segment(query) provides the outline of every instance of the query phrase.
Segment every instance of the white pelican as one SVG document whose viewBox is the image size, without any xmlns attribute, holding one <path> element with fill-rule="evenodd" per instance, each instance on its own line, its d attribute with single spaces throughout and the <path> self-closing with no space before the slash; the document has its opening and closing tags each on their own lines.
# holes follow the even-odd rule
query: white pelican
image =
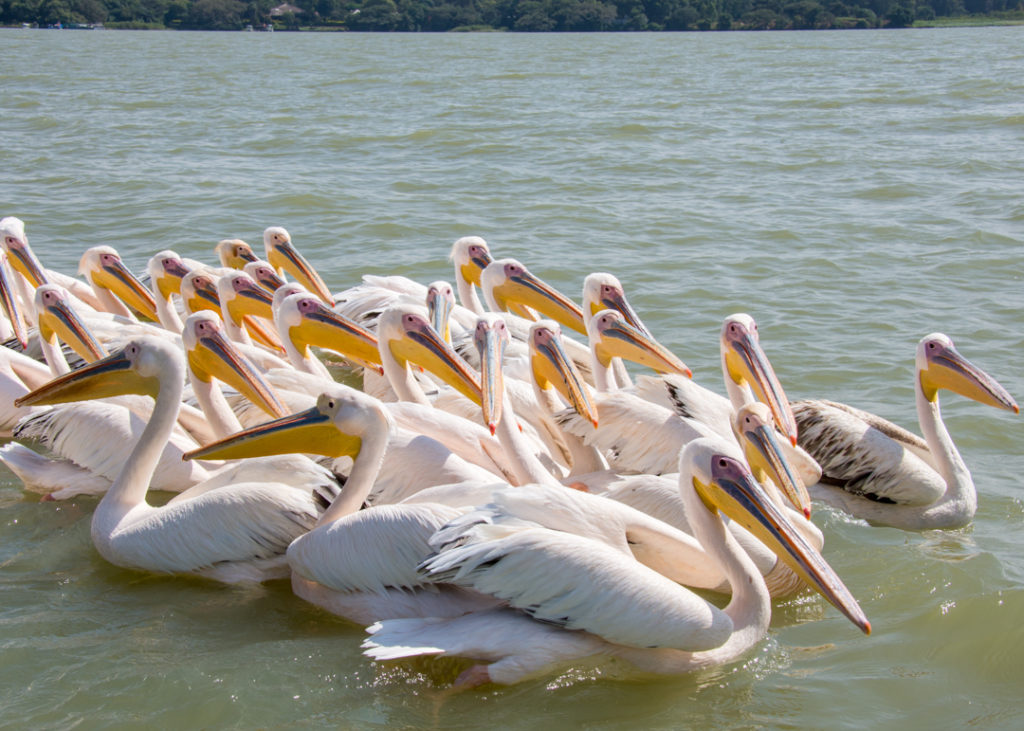
<svg viewBox="0 0 1024 731">
<path fill-rule="evenodd" d="M 593 317 L 590 324 L 591 351 L 594 355 L 595 382 L 599 389 L 614 385 L 610 368 L 611 358 L 617 356 L 649 366 L 667 375 L 656 378 L 640 376 L 634 390 L 613 390 L 598 399 L 602 425 L 596 432 L 570 413 L 563 413 L 559 419 L 565 428 L 613 455 L 609 464 L 623 470 L 662 474 L 674 469 L 674 455 L 688 440 L 716 433 L 727 439 L 733 438 L 732 423 L 734 409 L 752 400 L 761 400 L 770 407 L 777 425 L 792 447 L 796 441 L 796 425 L 782 387 L 759 343 L 755 323 L 749 315 L 737 314 L 726 317 L 720 332 L 720 348 L 723 378 L 730 398 L 725 398 L 703 387 L 690 384 L 689 370 L 669 351 L 638 329 L 629 324 L 620 312 L 606 309 Z M 789 448 L 787 456 L 806 484 L 817 481 L 818 470 L 812 459 L 798 449 Z M 667 401 L 666 392 L 674 398 L 684 390 L 688 400 Z"/>
<path fill-rule="evenodd" d="M 265 289 L 272 293 L 276 292 L 285 282 L 276 272 L 270 264 L 263 260 L 258 259 L 248 263 L 243 267 L 243 271 L 248 274 Z"/>
<path fill-rule="evenodd" d="M 249 275 L 243 271 L 231 271 L 218 278 L 216 287 L 221 306 L 221 315 L 230 338 L 241 343 L 250 344 L 255 342 L 277 354 L 285 355 L 284 348 L 273 326 L 272 295 Z"/>
<path fill-rule="evenodd" d="M 812 496 L 874 524 L 917 530 L 961 527 L 969 523 L 977 510 L 977 495 L 973 481 L 942 420 L 937 391 L 944 388 L 990 406 L 1019 413 L 1019 406 L 998 382 L 960 355 L 948 335 L 933 333 L 922 338 L 917 345 L 914 386 L 918 418 L 924 440 L 875 415 L 834 402 L 815 400 L 792 403 L 799 428 L 799 442 L 822 466 L 823 473 L 820 484 L 811 487 Z"/>
<path fill-rule="evenodd" d="M 31 298 L 27 288 L 33 288 L 48 282 L 54 283 L 64 287 L 75 297 L 98 310 L 104 309 L 88 284 L 57 271 L 44 268 L 28 244 L 24 222 L 13 216 L 0 218 L 0 242 L 10 258 L 10 264 L 17 274 L 15 278 L 20 285 L 19 295 L 27 305 Z"/>
<path fill-rule="evenodd" d="M 511 312 L 530 321 L 536 320 L 535 311 L 582 334 L 586 334 L 582 310 L 574 302 L 534 275 L 521 263 L 513 258 L 491 261 L 480 275 L 481 288 L 492 312 Z"/>
<path fill-rule="evenodd" d="M 185 377 L 185 356 L 171 344 L 156 338 L 137 338 L 115 354 L 59 378 L 21 398 L 19 404 L 50 404 L 129 393 L 147 394 L 155 398 L 153 414 L 120 473 L 95 510 L 92 520 L 92 540 L 99 553 L 110 562 L 123 567 L 163 573 L 192 573 L 226 582 L 257 581 L 288 575 L 284 553 L 290 542 L 314 526 L 319 510 L 312 495 L 280 483 L 233 483 L 159 508 L 146 504 L 146 495 L 161 454 L 175 424 Z"/>
<path fill-rule="evenodd" d="M 238 270 L 242 270 L 248 263 L 257 261 L 257 257 L 248 243 L 240 239 L 223 239 L 215 246 L 215 250 L 222 267 Z"/>
<path fill-rule="evenodd" d="M 620 312 L 627 323 L 653 339 L 653 336 L 640 319 L 626 298 L 622 284 L 614 275 L 604 272 L 596 272 L 588 275 L 584 280 L 582 310 L 588 337 L 591 331 L 591 322 L 596 315 L 606 309 L 611 309 Z M 627 388 L 633 384 L 621 358 L 611 360 L 616 388 Z"/>
<path fill-rule="evenodd" d="M 496 601 L 460 590 L 431 587 L 425 589 L 416 571 L 417 563 L 429 553 L 428 538 L 460 511 L 441 504 L 379 505 L 362 509 L 387 458 L 394 425 L 382 403 L 366 394 L 335 384 L 319 397 L 313 408 L 247 430 L 194 452 L 190 457 L 234 458 L 307 451 L 332 457 L 347 455 L 355 460 L 343 492 L 326 511 L 315 528 L 292 543 L 287 552 L 295 594 L 331 612 L 363 624 L 382 616 L 405 616 L 426 613 L 450 616 L 495 605 Z"/>
<path fill-rule="evenodd" d="M 715 437 L 688 443 L 679 458 L 679 489 L 692 516 L 696 537 L 732 585 L 732 599 L 722 611 L 685 589 L 601 542 L 526 525 L 499 527 L 468 514 L 437 533 L 430 542 L 439 552 L 422 563 L 422 573 L 431 579 L 468 588 L 508 602 L 511 607 L 452 618 L 414 618 L 377 622 L 367 630 L 373 636 L 364 643 L 365 654 L 379 661 L 419 655 L 454 655 L 491 662 L 471 667 L 456 680 L 456 687 L 471 687 L 489 682 L 508 684 L 590 656 L 619 657 L 645 672 L 679 673 L 726 663 L 744 654 L 767 634 L 772 604 L 761 576 L 719 518 L 719 510 L 756 532 L 810 584 L 866 634 L 871 625 L 851 594 L 817 550 L 807 543 L 752 478 L 734 446 Z"/>
<path fill-rule="evenodd" d="M 181 332 L 183 323 L 175 303 L 175 294 L 180 296 L 182 279 L 195 267 L 172 250 L 163 250 L 152 256 L 147 263 L 147 267 L 158 320 L 165 329 L 176 334 Z"/>
<path fill-rule="evenodd" d="M 453 244 L 449 257 L 454 266 L 456 285 L 461 305 L 476 315 L 483 315 L 486 311 L 475 288 L 481 285 L 480 277 L 482 272 L 493 260 L 486 241 L 478 236 L 465 236 L 456 240 Z"/>
<path fill-rule="evenodd" d="M 0 305 L 6 320 L 0 316 L 0 339 L 6 342 L 14 337 L 23 349 L 28 346 L 28 335 L 25 317 L 17 301 L 18 297 L 13 282 L 13 273 L 9 272 L 8 257 L 5 250 L 0 247 Z"/>
<path fill-rule="evenodd" d="M 287 230 L 282 227 L 273 226 L 265 229 L 263 236 L 266 259 L 277 271 L 279 275 L 286 271 L 328 305 L 333 307 L 334 299 L 318 273 L 295 248 L 292 243 L 290 235 Z"/>
<path fill-rule="evenodd" d="M 96 297 L 102 303 L 104 311 L 134 320 L 133 311 L 155 322 L 159 319 L 153 295 L 124 264 L 116 250 L 109 246 L 102 245 L 89 248 L 82 255 L 79 265 L 79 273 L 83 275 L 92 287 Z"/>
<path fill-rule="evenodd" d="M 106 491 L 119 473 L 126 454 L 139 437 L 151 412 L 151 402 L 143 397 L 127 396 L 111 401 L 18 409 L 4 419 L 20 418 L 16 426 L 9 424 L 15 438 L 40 443 L 55 455 L 55 459 L 47 458 L 16 442 L 5 445 L 0 452 L 0 458 L 30 489 L 43 492 L 47 499 L 64 499 L 83 494 L 100 494 Z M 54 285 L 44 284 L 37 289 L 40 335 L 52 370 L 5 348 L 4 361 L 11 370 L 5 381 L 12 406 L 16 398 L 44 385 L 52 376 L 68 371 L 67 363 L 55 340 L 56 335 L 68 343 L 85 361 L 90 362 L 105 354 L 105 350 L 71 306 L 63 289 Z M 195 446 L 194 439 L 180 430 L 175 430 L 163 449 L 153 484 L 154 489 L 179 491 L 209 477 L 208 465 L 182 463 L 182 454 Z M 190 424 L 206 427 L 203 414 L 183 406 L 183 412 L 188 412 Z"/>
</svg>

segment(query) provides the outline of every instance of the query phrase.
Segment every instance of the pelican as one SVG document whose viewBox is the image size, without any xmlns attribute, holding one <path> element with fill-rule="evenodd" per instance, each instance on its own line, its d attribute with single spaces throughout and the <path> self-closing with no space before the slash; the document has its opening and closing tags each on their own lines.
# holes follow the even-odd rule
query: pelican
<svg viewBox="0 0 1024 731">
<path fill-rule="evenodd" d="M 303 451 L 331 457 L 350 456 L 355 460 L 344 490 L 324 513 L 314 529 L 292 543 L 287 554 L 292 571 L 292 585 L 296 595 L 331 612 L 363 624 L 382 616 L 406 616 L 425 612 L 451 616 L 496 605 L 496 601 L 457 589 L 421 588 L 424 583 L 416 571 L 417 562 L 430 552 L 427 542 L 433 532 L 460 513 L 457 509 L 440 504 L 378 505 L 362 509 L 385 462 L 395 425 L 382 403 L 366 394 L 334 384 L 307 410 L 247 430 L 191 453 L 188 458 L 235 458 Z"/>
<path fill-rule="evenodd" d="M 201 493 L 194 498 L 153 508 L 145 499 L 161 454 L 175 424 L 185 377 L 185 357 L 172 345 L 158 338 L 144 337 L 131 340 L 123 349 L 83 368 L 60 377 L 19 399 L 19 405 L 51 404 L 129 393 L 145 394 L 155 398 L 153 414 L 115 481 L 96 508 L 92 520 L 92 540 L 100 555 L 117 566 L 161 573 L 191 573 L 226 582 L 255 581 L 287 576 L 288 570 L 284 553 L 290 542 L 314 526 L 320 510 L 312 495 L 278 483 L 236 483 Z"/>
<path fill-rule="evenodd" d="M 140 436 L 152 410 L 147 398 L 125 395 L 115 401 L 68 404 L 59 406 L 16 409 L 19 420 L 12 433 L 16 438 L 40 443 L 57 457 L 52 460 L 15 441 L 6 445 L 0 451 L 0 459 L 31 489 L 43 492 L 47 499 L 60 500 L 83 494 L 100 494 L 106 491 L 119 473 L 127 452 Z M 105 350 L 71 306 L 65 291 L 55 285 L 43 284 L 36 291 L 43 349 L 51 364 L 50 371 L 36 362 L 5 349 L 5 361 L 12 371 L 11 378 L 5 379 L 12 403 L 32 389 L 42 387 L 54 376 L 68 371 L 68 364 L 54 338 L 59 335 L 88 363 L 106 354 Z M 190 435 L 176 428 L 164 446 L 153 482 L 154 489 L 180 491 L 210 476 L 209 465 L 182 463 L 182 454 L 196 445 Z M 206 428 L 205 417 L 194 409 L 182 406 L 185 422 L 192 426 Z"/>
<path fill-rule="evenodd" d="M 287 230 L 282 227 L 273 226 L 265 229 L 263 236 L 266 259 L 277 271 L 279 275 L 287 272 L 328 305 L 333 307 L 335 302 L 330 292 L 317 272 L 295 248 L 292 243 L 290 235 Z"/>
<path fill-rule="evenodd" d="M 215 250 L 222 267 L 241 270 L 249 263 L 257 261 L 257 257 L 248 243 L 240 239 L 223 239 L 215 246 Z"/>
<path fill-rule="evenodd" d="M 604 272 L 596 272 L 588 275 L 584 280 L 582 310 L 588 337 L 591 331 L 591 322 L 598 313 L 610 309 L 620 312 L 628 324 L 653 339 L 653 336 L 640 319 L 626 298 L 622 284 L 614 275 Z M 627 388 L 633 384 L 621 358 L 616 357 L 611 363 L 615 381 L 614 388 Z"/>
<path fill-rule="evenodd" d="M 272 295 L 244 271 L 232 271 L 218 278 L 216 287 L 221 306 L 221 314 L 230 339 L 250 345 L 254 340 L 260 345 L 277 354 L 285 355 L 284 348 L 273 326 Z"/>
<path fill-rule="evenodd" d="M 661 474 L 674 470 L 673 454 L 687 441 L 714 433 L 733 440 L 732 422 L 734 409 L 752 400 L 761 400 L 770 407 L 777 426 L 790 445 L 787 456 L 806 484 L 817 482 L 818 466 L 801 450 L 792 448 L 796 443 L 796 425 L 782 387 L 761 347 L 753 318 L 743 313 L 727 316 L 720 331 L 720 348 L 723 378 L 730 398 L 725 398 L 703 387 L 691 384 L 689 369 L 669 351 L 627 322 L 621 312 L 606 309 L 594 316 L 590 322 L 591 348 L 594 359 L 595 381 L 599 388 L 611 388 L 614 382 L 610 369 L 611 358 L 617 356 L 649 366 L 667 375 L 657 378 L 641 375 L 634 390 L 611 390 L 598 400 L 602 427 L 596 431 L 566 411 L 559 418 L 565 428 L 615 456 L 610 465 L 625 470 Z M 688 401 L 679 399 L 674 410 L 666 398 L 666 382 L 669 395 L 686 391 Z"/>
<path fill-rule="evenodd" d="M 105 311 L 134 320 L 133 311 L 153 321 L 158 321 L 156 303 L 152 294 L 124 264 L 119 254 L 110 246 L 101 245 L 89 248 L 82 255 L 79 265 L 79 272 L 86 278 Z"/>
<path fill-rule="evenodd" d="M 943 388 L 990 406 L 1019 413 L 1019 407 L 1006 390 L 989 375 L 960 355 L 949 336 L 934 332 L 921 339 L 916 348 L 914 389 L 919 423 L 924 440 L 875 415 L 838 403 L 818 400 L 793 402 L 801 444 L 822 466 L 823 474 L 820 483 L 811 487 L 813 496 L 868 522 L 911 530 L 955 528 L 969 524 L 977 509 L 977 495 L 973 480 L 942 420 L 937 392 Z"/>
<path fill-rule="evenodd" d="M 519 261 L 511 258 L 491 261 L 480 275 L 481 288 L 492 312 L 509 311 L 530 321 L 537 320 L 534 310 L 553 320 L 582 334 L 586 334 L 581 308 L 568 298 L 534 275 Z"/>
<path fill-rule="evenodd" d="M 265 261 L 259 259 L 248 263 L 243 267 L 243 271 L 248 274 L 265 289 L 272 293 L 284 284 L 284 280 L 279 276 L 271 265 Z"/>
<path fill-rule="evenodd" d="M 645 672 L 678 673 L 723 664 L 743 655 L 767 634 L 771 611 L 770 597 L 761 575 L 721 522 L 720 511 L 754 531 L 866 635 L 872 627 L 855 599 L 817 550 L 810 546 L 756 483 L 734 445 L 715 437 L 693 441 L 683 449 L 679 459 L 679 490 L 687 504 L 698 540 L 729 580 L 733 596 L 723 611 L 603 543 L 526 524 L 499 527 L 466 514 L 434 535 L 430 542 L 437 552 L 421 564 L 421 573 L 429 579 L 470 589 L 506 601 L 510 607 L 445 618 L 414 618 L 378 621 L 367 630 L 372 635 L 364 644 L 365 654 L 377 661 L 420 655 L 455 655 L 488 662 L 471 667 L 455 681 L 461 689 L 487 683 L 510 684 L 587 657 L 616 657 Z"/>
<path fill-rule="evenodd" d="M 81 281 L 57 271 L 44 268 L 28 244 L 24 221 L 13 216 L 0 218 L 0 243 L 10 259 L 10 264 L 15 271 L 19 289 L 19 295 L 26 304 L 31 300 L 28 290 L 48 282 L 58 284 L 71 292 L 73 296 L 98 310 L 103 309 L 102 304 L 88 285 Z"/>
<path fill-rule="evenodd" d="M 182 320 L 174 302 L 174 295 L 180 295 L 182 279 L 195 267 L 172 250 L 163 250 L 152 256 L 147 263 L 147 272 L 149 276 L 158 320 L 165 329 L 173 333 L 180 334 L 183 326 Z"/>
</svg>

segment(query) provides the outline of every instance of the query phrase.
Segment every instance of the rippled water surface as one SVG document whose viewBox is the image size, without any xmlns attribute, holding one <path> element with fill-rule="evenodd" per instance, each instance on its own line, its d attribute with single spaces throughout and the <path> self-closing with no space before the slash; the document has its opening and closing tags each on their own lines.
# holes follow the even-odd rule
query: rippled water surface
<svg viewBox="0 0 1024 731">
<path fill-rule="evenodd" d="M 423 282 L 452 275 L 445 256 L 453 239 L 472 232 L 577 299 L 586 272 L 616 272 L 646 323 L 690 365 L 699 381 L 720 388 L 716 333 L 724 315 L 746 310 L 759 321 L 763 343 L 791 397 L 823 396 L 860 406 L 916 429 L 910 374 L 919 337 L 940 329 L 1020 400 L 1024 397 L 1024 197 L 1024 27 L 870 32 L 563 35 L 352 35 L 1 31 L 0 214 L 20 216 L 43 263 L 70 273 L 88 245 L 112 244 L 136 271 L 160 248 L 212 261 L 214 243 L 231 236 L 258 244 L 264 227 L 283 224 L 335 291 L 356 283 L 363 272 L 405 274 Z M 833 609 L 809 595 L 777 604 L 770 636 L 740 662 L 694 676 L 638 680 L 611 666 L 582 666 L 517 686 L 452 695 L 444 690 L 461 666 L 426 663 L 377 668 L 358 653 L 363 631 L 304 605 L 282 581 L 250 589 L 139 574 L 110 567 L 95 554 L 88 537 L 93 500 L 41 504 L 4 471 L 0 482 L 0 726 L 41 728 L 118 726 L 307 728 L 325 726 L 556 728 L 795 727 L 1021 727 L 1024 641 L 1024 420 L 954 396 L 945 396 L 943 413 L 981 492 L 978 516 L 968 529 L 920 534 L 866 526 L 821 507 L 814 518 L 826 534 L 825 553 L 863 605 L 876 631 L 865 638 Z"/>
</svg>

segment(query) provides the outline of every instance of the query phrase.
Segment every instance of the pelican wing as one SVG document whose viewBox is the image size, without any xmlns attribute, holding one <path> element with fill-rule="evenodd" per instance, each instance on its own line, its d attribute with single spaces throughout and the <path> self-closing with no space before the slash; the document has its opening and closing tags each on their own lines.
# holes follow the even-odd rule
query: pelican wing
<svg viewBox="0 0 1024 731">
<path fill-rule="evenodd" d="M 312 528 L 317 521 L 317 507 L 311 495 L 279 483 L 243 483 L 224 487 L 201 494 L 192 500 L 172 503 L 157 509 L 143 504 L 111 536 L 96 540 L 97 547 L 106 558 L 117 565 L 164 573 L 208 573 L 229 564 L 241 565 L 282 559 L 289 544 Z M 253 578 L 241 572 L 237 578 Z M 232 580 L 220 572 L 220 580 Z"/>
<path fill-rule="evenodd" d="M 422 572 L 433 581 L 449 582 L 500 598 L 540 621 L 574 630 L 585 630 L 615 643 L 636 647 L 669 647 L 694 651 L 714 648 L 724 643 L 732 632 L 732 622 L 724 613 L 682 587 L 607 545 L 569 534 L 526 525 L 494 525 L 483 519 L 477 523 L 463 519 L 463 535 L 449 541 L 439 552 L 422 563 Z"/>
<path fill-rule="evenodd" d="M 641 375 L 637 377 L 635 389 L 638 396 L 672 410 L 681 417 L 696 420 L 711 427 L 718 433 L 731 440 L 733 438 L 731 424 L 733 409 L 729 399 L 697 383 L 691 379 L 679 374 L 666 374 L 658 376 Z"/>
<path fill-rule="evenodd" d="M 598 401 L 599 425 L 597 429 L 571 409 L 556 414 L 556 421 L 567 431 L 584 439 L 585 443 L 595 446 L 605 454 L 612 469 L 638 473 L 665 474 L 677 471 L 679 453 L 683 446 L 696 438 L 714 435 L 714 430 L 695 420 L 682 418 L 665 408 L 627 392 L 620 391 L 602 395 Z"/>
<path fill-rule="evenodd" d="M 911 505 L 929 505 L 939 499 L 946 490 L 945 482 L 935 470 L 906 447 L 904 441 L 893 437 L 902 433 L 914 437 L 910 433 L 874 415 L 869 422 L 861 417 L 862 412 L 825 401 L 793 401 L 792 408 L 798 425 L 799 443 L 822 467 L 821 483 L 838 487 L 865 498 L 883 503 Z"/>
<path fill-rule="evenodd" d="M 415 567 L 431 552 L 428 541 L 434 532 L 460 513 L 455 509 L 435 504 L 379 506 L 357 512 L 322 527 L 297 539 L 288 550 L 288 559 L 293 571 L 306 578 L 339 592 L 383 592 L 389 588 L 411 589 L 425 584 Z"/>
</svg>

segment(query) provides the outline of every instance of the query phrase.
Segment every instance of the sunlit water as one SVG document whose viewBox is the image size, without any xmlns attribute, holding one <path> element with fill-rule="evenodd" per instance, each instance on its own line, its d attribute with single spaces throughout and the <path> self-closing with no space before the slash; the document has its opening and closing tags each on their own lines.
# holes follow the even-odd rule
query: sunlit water
<svg viewBox="0 0 1024 731">
<path fill-rule="evenodd" d="M 694 369 L 696 379 L 720 389 L 716 332 L 725 314 L 749 311 L 790 397 L 823 396 L 852 403 L 916 429 L 910 378 L 915 344 L 926 333 L 941 329 L 1020 400 L 1024 395 L 1024 245 L 1024 28 L 921 31 L 571 35 L 342 35 L 1 31 L 0 214 L 23 217 L 35 251 L 49 267 L 73 272 L 85 247 L 112 244 L 136 271 L 162 247 L 210 261 L 216 240 L 238 236 L 258 245 L 263 227 L 283 224 L 335 291 L 356 283 L 361 273 L 402 273 L 424 282 L 450 276 L 447 249 L 460 234 L 481 234 L 498 256 L 513 256 L 577 299 L 586 272 L 616 272 L 645 322 Z M 679 727 L 1020 727 L 1022 719 L 1024 579 L 1024 420 L 948 395 L 943 412 L 980 489 L 980 511 L 969 529 L 922 534 L 868 527 L 820 507 L 814 518 L 826 533 L 825 553 L 866 609 L 876 631 L 866 638 L 819 599 L 805 596 L 776 605 L 770 636 L 739 662 L 705 674 L 649 680 L 630 677 L 623 667 L 584 665 L 517 686 L 451 695 L 445 689 L 462 665 L 430 662 L 378 668 L 359 654 L 363 631 L 305 605 L 281 582 L 247 589 L 123 571 L 101 561 L 88 540 L 93 500 L 41 504 L 5 472 L 0 493 L 0 725 L 11 727 L 131 726 L 308 728 L 321 726 L 674 728 Z"/>
</svg>

